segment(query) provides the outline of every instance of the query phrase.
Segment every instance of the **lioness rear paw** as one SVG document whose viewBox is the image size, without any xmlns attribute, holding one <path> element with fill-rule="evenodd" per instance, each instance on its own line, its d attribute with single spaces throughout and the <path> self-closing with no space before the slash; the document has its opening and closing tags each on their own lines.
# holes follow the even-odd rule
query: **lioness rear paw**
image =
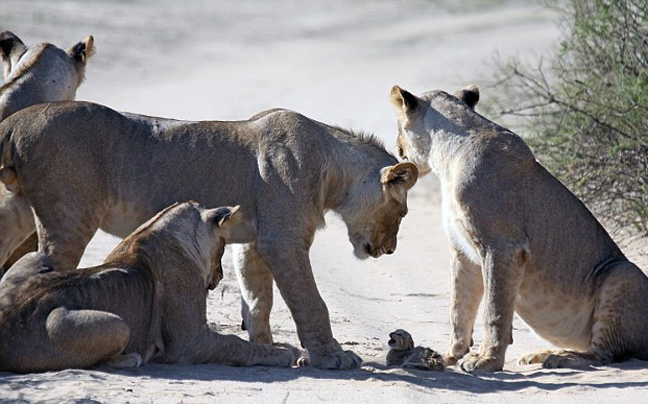
<svg viewBox="0 0 648 404">
<path fill-rule="evenodd" d="M 549 350 L 544 350 L 546 351 L 541 351 L 529 353 L 521 356 L 518 360 L 518 364 L 522 365 L 539 364 L 543 363 L 550 354 L 553 352 Z"/>
<path fill-rule="evenodd" d="M 360 367 L 362 363 L 362 359 L 352 351 L 348 350 L 349 351 L 342 351 L 321 355 L 310 355 L 311 363 L 314 366 L 323 369 L 351 369 Z"/>
<path fill-rule="evenodd" d="M 479 355 L 475 354 L 469 354 L 463 357 L 459 362 L 460 368 L 466 372 L 471 373 L 475 371 L 481 371 L 488 372 L 501 371 L 503 368 L 503 364 L 499 363 L 496 358 L 492 357 L 483 357 Z"/>
<path fill-rule="evenodd" d="M 573 352 L 560 352 L 562 353 L 548 355 L 542 364 L 543 368 L 551 369 L 566 368 L 584 370 L 590 369 L 594 366 L 600 366 L 604 364 L 599 358 L 592 354 Z"/>
</svg>

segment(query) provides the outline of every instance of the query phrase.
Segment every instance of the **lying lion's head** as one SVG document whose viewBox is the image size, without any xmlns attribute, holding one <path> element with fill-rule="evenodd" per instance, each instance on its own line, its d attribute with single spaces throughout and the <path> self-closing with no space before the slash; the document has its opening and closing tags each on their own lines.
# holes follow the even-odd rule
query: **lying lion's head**
<svg viewBox="0 0 648 404">
<path fill-rule="evenodd" d="M 192 267 L 196 268 L 202 276 L 205 286 L 211 289 L 215 288 L 223 277 L 221 261 L 226 243 L 235 242 L 250 242 L 254 236 L 253 224 L 243 216 L 238 207 L 220 207 L 212 209 L 207 209 L 194 202 L 174 203 L 143 224 L 117 247 L 105 261 L 109 262 L 114 254 L 118 257 L 130 251 L 154 249 L 164 251 L 164 256 L 167 261 L 174 260 L 173 254 L 179 254 L 182 258 L 182 262 L 193 263 L 194 265 L 182 265 L 188 269 Z"/>
<path fill-rule="evenodd" d="M 360 209 L 356 209 L 352 214 L 343 214 L 348 231 L 349 238 L 354 247 L 354 255 L 360 259 L 364 259 L 370 256 L 376 258 L 384 254 L 390 254 L 395 251 L 397 243 L 397 235 L 402 218 L 407 214 L 407 191 L 416 183 L 418 176 L 418 170 L 414 164 L 407 162 L 382 168 L 379 181 L 367 181 L 363 183 L 362 188 L 357 190 L 358 194 L 364 199 Z"/>
</svg>

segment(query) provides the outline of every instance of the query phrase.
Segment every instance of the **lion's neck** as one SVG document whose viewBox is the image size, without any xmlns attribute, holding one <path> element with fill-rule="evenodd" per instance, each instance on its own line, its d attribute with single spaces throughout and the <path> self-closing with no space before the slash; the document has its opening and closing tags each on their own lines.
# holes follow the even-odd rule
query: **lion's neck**
<svg viewBox="0 0 648 404">
<path fill-rule="evenodd" d="M 332 152 L 323 170 L 324 198 L 324 208 L 339 213 L 349 204 L 353 203 L 352 199 L 372 181 L 378 181 L 380 170 L 384 167 L 396 164 L 396 159 L 385 151 L 381 155 L 374 150 L 364 152 L 361 148 L 342 147 Z"/>
</svg>

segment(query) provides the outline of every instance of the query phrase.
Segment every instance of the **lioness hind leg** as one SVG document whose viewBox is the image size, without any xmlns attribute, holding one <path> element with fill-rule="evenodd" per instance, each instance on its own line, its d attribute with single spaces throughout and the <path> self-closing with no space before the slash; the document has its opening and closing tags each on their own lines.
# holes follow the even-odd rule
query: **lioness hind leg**
<svg viewBox="0 0 648 404">
<path fill-rule="evenodd" d="M 46 327 L 54 353 L 49 360 L 51 368 L 86 368 L 118 357 L 127 345 L 130 337 L 130 330 L 128 326 L 119 316 L 106 312 L 91 310 L 70 310 L 60 307 L 51 312 L 46 321 Z"/>
<path fill-rule="evenodd" d="M 554 353 L 547 356 L 543 363 L 544 368 L 570 368 L 585 369 L 631 358 L 648 359 L 648 314 L 645 309 L 648 302 L 648 278 L 632 263 L 625 261 L 614 264 L 607 272 L 604 279 L 599 282 L 597 301 L 593 317 L 592 332 L 590 346 L 587 352 L 563 351 Z"/>
<path fill-rule="evenodd" d="M 242 305 L 243 327 L 248 333 L 250 341 L 265 344 L 272 344 L 273 340 L 270 325 L 270 314 L 273 302 L 273 277 L 267 265 L 260 256 L 253 244 L 233 244 L 234 265 L 242 294 Z"/>
</svg>

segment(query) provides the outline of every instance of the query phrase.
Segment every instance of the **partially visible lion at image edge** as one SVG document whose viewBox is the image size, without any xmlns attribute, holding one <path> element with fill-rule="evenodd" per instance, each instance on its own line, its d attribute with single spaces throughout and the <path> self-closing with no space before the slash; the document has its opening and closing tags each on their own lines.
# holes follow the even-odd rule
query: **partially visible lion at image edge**
<svg viewBox="0 0 648 404">
<path fill-rule="evenodd" d="M 27 254 L 10 269 L 0 283 L 0 370 L 25 373 L 89 367 L 102 364 L 118 367 L 135 367 L 148 362 L 216 363 L 234 365 L 290 366 L 296 363 L 298 351 L 290 346 L 279 347 L 250 343 L 234 335 L 223 335 L 211 330 L 206 321 L 206 301 L 208 289 L 214 289 L 222 277 L 221 260 L 226 242 L 236 242 L 248 236 L 251 227 L 238 208 L 226 207 L 207 209 L 194 203 L 173 204 L 155 216 L 123 241 L 109 254 L 103 265 L 87 268 L 52 269 L 49 257 L 40 252 Z"/>
<path fill-rule="evenodd" d="M 94 37 L 91 35 L 80 41 L 65 51 L 49 43 L 41 43 L 27 47 L 18 36 L 9 31 L 0 31 L 0 57 L 2 61 L 4 82 L 0 87 L 0 121 L 19 110 L 38 103 L 53 101 L 74 99 L 78 88 L 84 80 L 87 61 L 94 53 Z M 13 249 L 15 253 L 0 265 L 0 272 L 4 272 L 19 258 L 26 253 L 35 250 L 37 245 L 37 238 L 34 234 Z M 21 215 L 3 215 L 0 221 L 0 228 L 8 226 L 10 228 L 24 224 L 19 222 Z M 7 204 L 11 206 L 20 205 L 20 202 L 9 201 L 13 196 L 0 183 L 0 206 Z M 24 204 L 16 209 L 28 209 L 28 205 Z"/>
<path fill-rule="evenodd" d="M 502 371 L 507 347 L 513 342 L 512 325 L 514 311 L 539 335 L 564 350 L 539 352 L 522 357 L 522 363 L 542 363 L 545 368 L 587 368 L 631 358 L 648 359 L 648 278 L 638 267 L 627 259 L 605 230 L 579 199 L 537 162 L 525 142 L 512 132 L 486 119 L 473 110 L 479 99 L 478 87 L 469 86 L 452 95 L 438 90 L 416 96 L 396 86 L 391 90 L 391 99 L 396 108 L 399 123 L 398 148 L 401 157 L 416 164 L 422 174 L 433 171 L 441 182 L 443 224 L 452 247 L 451 334 L 446 363 L 458 362 L 465 371 Z M 483 296 L 485 336 L 477 353 L 469 353 L 476 316 Z"/>
<path fill-rule="evenodd" d="M 333 337 L 327 308 L 315 284 L 309 254 L 316 230 L 324 226 L 326 211 L 336 212 L 346 225 L 354 253 L 358 258 L 377 257 L 395 252 L 400 223 L 407 212 L 407 192 L 417 182 L 418 172 L 414 163 L 400 163 L 375 138 L 321 123 L 294 112 L 280 109 L 265 111 L 248 120 L 187 122 L 117 112 L 101 105 L 84 102 L 60 102 L 33 106 L 17 112 L 0 124 L 0 179 L 14 197 L 0 208 L 0 223 L 13 222 L 21 225 L 1 227 L 0 261 L 4 261 L 17 245 L 36 230 L 39 238 L 39 250 L 49 254 L 53 268 L 69 268 L 77 265 L 88 243 L 98 228 L 123 238 L 157 212 L 174 201 L 193 200 L 206 206 L 239 206 L 251 220 L 252 230 L 248 238 L 233 246 L 233 258 L 243 300 L 243 321 L 251 342 L 273 343 L 269 319 L 272 306 L 274 281 L 292 314 L 301 343 L 308 351 L 311 364 L 323 368 L 350 368 L 360 366 L 361 358 L 351 351 L 345 351 Z"/>
</svg>

